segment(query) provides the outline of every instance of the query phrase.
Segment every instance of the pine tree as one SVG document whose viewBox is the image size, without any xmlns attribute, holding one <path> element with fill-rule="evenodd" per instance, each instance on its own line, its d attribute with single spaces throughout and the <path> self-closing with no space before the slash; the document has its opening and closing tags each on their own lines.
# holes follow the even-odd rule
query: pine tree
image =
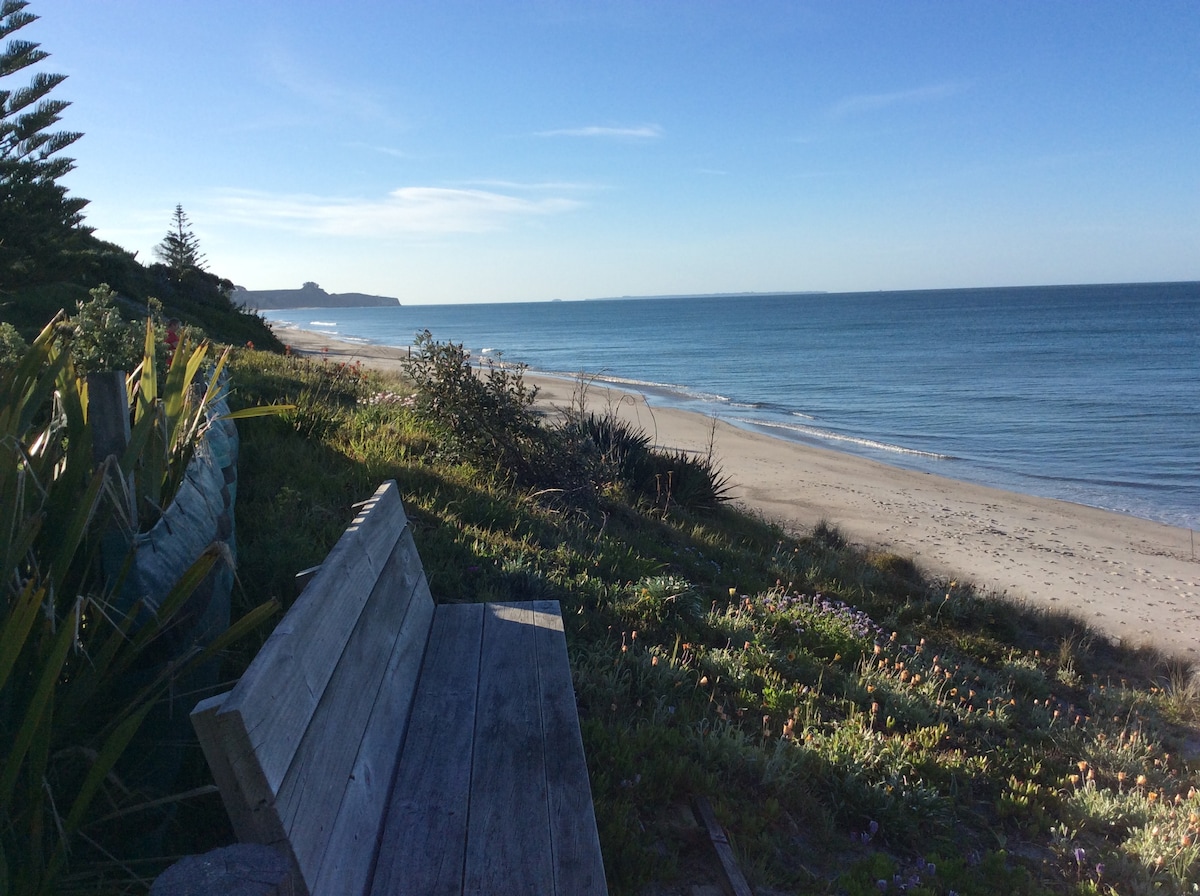
<svg viewBox="0 0 1200 896">
<path fill-rule="evenodd" d="M 205 270 L 205 257 L 199 250 L 199 242 L 191 230 L 188 218 L 181 205 L 177 204 L 170 229 L 162 241 L 155 249 L 155 253 L 177 278 L 190 270 Z"/>
<path fill-rule="evenodd" d="M 76 132 L 50 132 L 69 102 L 47 98 L 49 93 L 65 79 L 65 75 L 36 72 L 28 86 L 14 90 L 0 89 L 0 288 L 32 282 L 51 274 L 61 253 L 92 232 L 82 224 L 82 211 L 88 200 L 67 196 L 66 188 L 56 182 L 75 167 L 73 159 L 56 155 L 82 136 Z M 32 41 L 11 38 L 0 53 L 0 80 L 45 60 L 49 54 Z M 27 0 L 0 0 L 0 38 L 5 38 L 39 18 L 26 11 Z"/>
</svg>

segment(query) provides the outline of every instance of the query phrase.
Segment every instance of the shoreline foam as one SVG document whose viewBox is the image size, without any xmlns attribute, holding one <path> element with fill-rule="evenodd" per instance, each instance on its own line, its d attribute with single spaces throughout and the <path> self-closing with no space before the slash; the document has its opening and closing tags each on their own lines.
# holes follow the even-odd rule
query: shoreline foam
<svg viewBox="0 0 1200 896">
<path fill-rule="evenodd" d="M 1150 646 L 1200 662 L 1200 567 L 1190 530 L 1074 503 L 1011 492 L 890 465 L 843 452 L 770 436 L 682 409 L 649 405 L 643 395 L 598 381 L 589 388 L 589 402 L 644 427 L 661 448 L 706 451 L 711 442 L 718 462 L 732 482 L 734 502 L 790 529 L 806 530 L 825 519 L 857 545 L 909 556 L 925 570 L 1048 608 L 1072 611 L 1105 635 L 1129 644 Z M 398 370 L 407 350 L 372 344 L 350 343 L 318 333 L 289 328 L 278 334 L 298 352 L 393 371 Z M 568 406 L 577 387 L 575 380 L 527 374 L 526 379 L 540 388 L 539 403 L 549 409 Z"/>
</svg>

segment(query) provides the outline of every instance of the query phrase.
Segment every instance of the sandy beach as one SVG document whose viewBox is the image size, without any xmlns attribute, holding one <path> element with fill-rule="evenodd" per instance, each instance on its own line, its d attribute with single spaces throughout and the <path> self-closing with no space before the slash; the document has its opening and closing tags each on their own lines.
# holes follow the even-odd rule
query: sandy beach
<svg viewBox="0 0 1200 896">
<path fill-rule="evenodd" d="M 599 409 L 611 407 L 624 418 L 638 422 L 661 448 L 706 451 L 711 441 L 720 466 L 730 479 L 736 503 L 799 532 L 825 519 L 856 544 L 912 557 L 924 570 L 1035 604 L 1073 611 L 1111 638 L 1133 645 L 1148 645 L 1200 663 L 1200 567 L 1192 531 L 1072 503 L 1029 496 L 894 467 L 839 452 L 802 445 L 754 433 L 689 412 L 649 405 L 643 396 L 594 385 L 588 389 L 588 400 Z M 297 352 L 384 369 L 398 369 L 406 350 L 342 342 L 314 333 L 286 328 L 277 334 Z M 568 405 L 577 387 L 574 381 L 528 376 L 540 388 L 539 402 L 549 410 Z"/>
</svg>

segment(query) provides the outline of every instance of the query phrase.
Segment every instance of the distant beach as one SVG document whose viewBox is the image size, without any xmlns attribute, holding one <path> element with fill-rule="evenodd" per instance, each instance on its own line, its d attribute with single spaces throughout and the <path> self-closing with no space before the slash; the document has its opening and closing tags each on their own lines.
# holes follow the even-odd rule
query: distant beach
<svg viewBox="0 0 1200 896">
<path fill-rule="evenodd" d="M 736 503 L 794 530 L 803 532 L 824 519 L 862 547 L 910 556 L 926 571 L 1037 605 L 1074 612 L 1106 636 L 1128 644 L 1152 646 L 1193 661 L 1200 660 L 1200 567 L 1191 530 L 1077 504 L 986 487 L 762 434 L 684 410 L 650 405 L 643 394 L 594 383 L 588 391 L 590 401 L 642 426 L 664 448 L 704 452 L 711 441 L 721 466 L 733 484 Z M 398 370 L 406 349 L 345 341 L 305 330 L 276 328 L 281 338 L 297 352 L 387 370 Z M 539 401 L 549 412 L 569 404 L 577 383 L 568 378 L 527 376 L 540 390 Z"/>
</svg>

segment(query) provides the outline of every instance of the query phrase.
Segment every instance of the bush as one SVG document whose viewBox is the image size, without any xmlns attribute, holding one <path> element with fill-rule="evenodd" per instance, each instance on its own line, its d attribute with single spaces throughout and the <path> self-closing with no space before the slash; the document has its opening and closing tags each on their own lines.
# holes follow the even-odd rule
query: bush
<svg viewBox="0 0 1200 896">
<path fill-rule="evenodd" d="M 28 347 L 18 331 L 14 326 L 6 322 L 0 322 L 0 368 L 13 368 L 26 351 Z"/>
<path fill-rule="evenodd" d="M 594 447 L 597 458 L 597 471 L 603 481 L 623 483 L 639 499 L 650 502 L 662 512 L 676 506 L 692 511 L 713 509 L 728 500 L 729 481 L 721 472 L 711 453 L 693 454 L 681 450 L 671 451 L 655 451 L 645 431 L 609 413 L 602 415 L 588 413 L 579 415 L 564 426 L 567 431 L 576 432 Z"/>
<path fill-rule="evenodd" d="M 416 351 L 407 363 L 407 372 L 418 388 L 414 410 L 419 419 L 436 437 L 441 459 L 493 468 L 501 477 L 517 484 L 564 496 L 575 506 L 591 505 L 600 487 L 620 483 L 664 512 L 676 506 L 691 510 L 712 509 L 728 499 L 729 484 L 711 455 L 653 451 L 646 433 L 610 414 L 574 413 L 560 426 L 547 426 L 533 408 L 538 390 L 524 383 L 524 366 L 489 362 L 481 369 L 473 368 L 470 355 L 461 344 L 436 342 L 428 330 L 417 335 Z"/>
<path fill-rule="evenodd" d="M 470 355 L 461 344 L 435 342 L 429 330 L 416 335 L 416 351 L 407 363 L 407 372 L 419 389 L 415 411 L 424 424 L 440 438 L 440 451 L 454 458 L 473 461 L 493 459 L 499 468 L 517 460 L 521 467 L 527 466 L 525 451 L 538 424 L 531 410 L 537 390 L 524 385 L 522 368 L 491 367 L 483 376 L 471 366 Z"/>
<path fill-rule="evenodd" d="M 105 371 L 132 371 L 142 362 L 144 325 L 125 321 L 115 303 L 115 293 L 106 283 L 90 291 L 92 299 L 78 303 L 76 314 L 63 323 L 62 332 L 70 342 L 72 359 L 77 370 L 83 374 Z"/>
<path fill-rule="evenodd" d="M 479 370 L 472 368 L 470 355 L 461 344 L 435 342 L 428 329 L 417 335 L 415 353 L 407 362 L 407 372 L 418 388 L 413 412 L 435 437 L 441 459 L 493 469 L 500 477 L 518 485 L 566 495 L 585 503 L 593 492 L 591 466 L 579 440 L 571 433 L 546 427 L 532 407 L 538 391 L 524 382 L 524 365 L 508 366 L 493 362 Z"/>
</svg>

